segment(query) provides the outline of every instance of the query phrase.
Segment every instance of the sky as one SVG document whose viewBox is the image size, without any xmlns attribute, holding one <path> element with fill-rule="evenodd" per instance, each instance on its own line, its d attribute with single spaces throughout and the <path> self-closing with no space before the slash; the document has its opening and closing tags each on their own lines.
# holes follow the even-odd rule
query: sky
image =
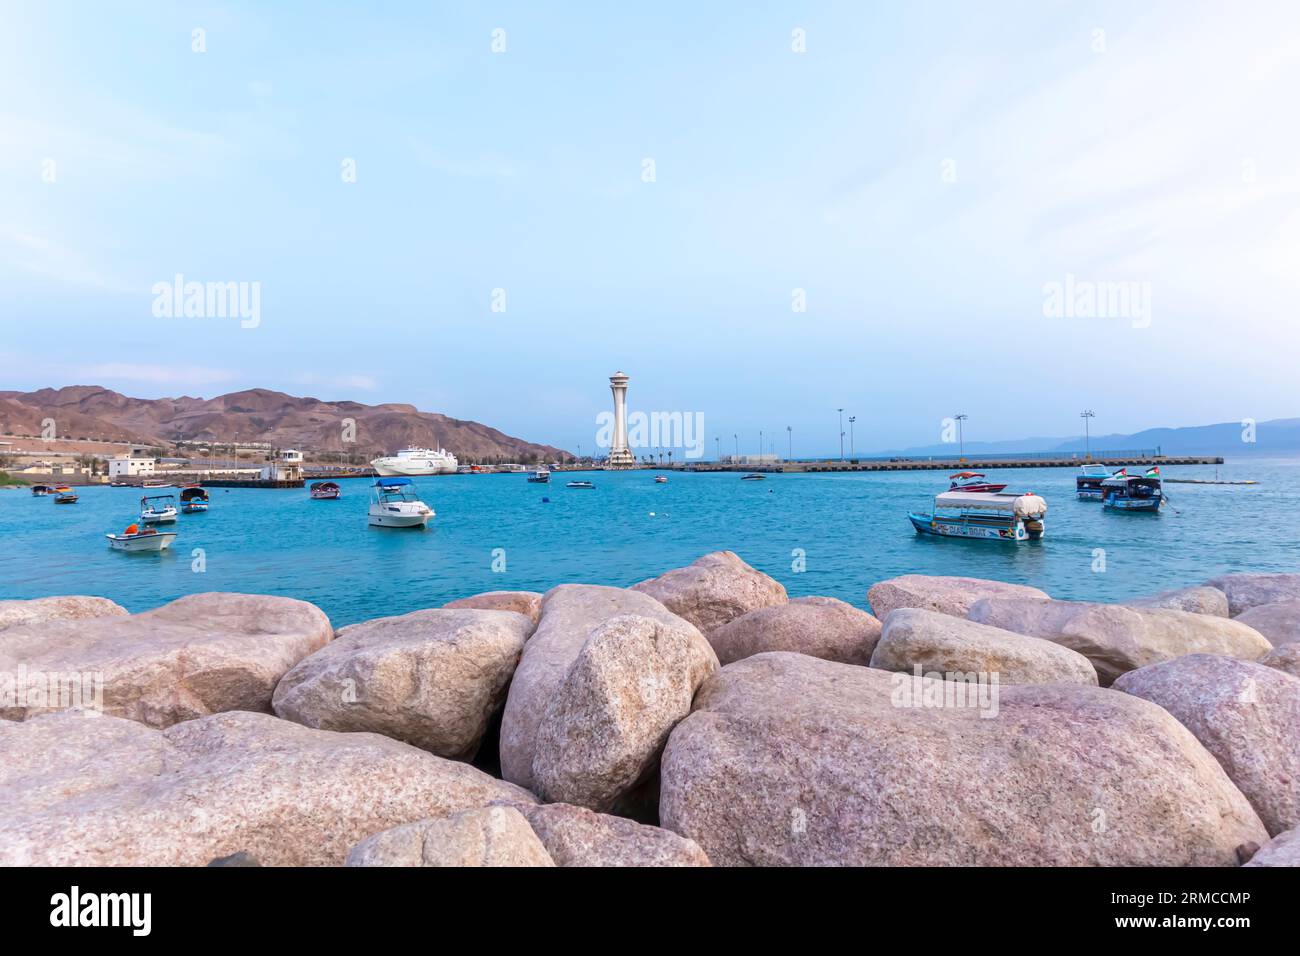
<svg viewBox="0 0 1300 956">
<path fill-rule="evenodd" d="M 968 441 L 1078 433 L 1082 408 L 1095 411 L 1094 433 L 1300 415 L 1295 379 L 1300 281 L 1300 3 L 962 2 L 204 4 L 7 1 L 0 11 L 0 390 L 97 383 L 139 397 L 214 395 L 252 386 L 361 403 L 400 402 L 488 424 L 529 440 L 592 450 L 615 370 L 629 374 L 631 409 L 702 415 L 705 435 L 755 453 L 761 430 L 798 457 L 838 452 L 839 412 L 853 416 L 857 451 L 935 443 L 958 412 Z M 194 314 L 165 315 L 176 275 L 185 283 L 240 284 L 250 308 L 232 317 L 200 297 Z"/>
</svg>

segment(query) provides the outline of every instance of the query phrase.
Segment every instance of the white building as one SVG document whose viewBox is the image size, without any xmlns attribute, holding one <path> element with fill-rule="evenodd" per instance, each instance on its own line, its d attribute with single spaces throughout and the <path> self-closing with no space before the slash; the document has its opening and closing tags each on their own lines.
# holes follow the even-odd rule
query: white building
<svg viewBox="0 0 1300 956">
<path fill-rule="evenodd" d="M 262 480 L 275 481 L 283 481 L 298 480 L 302 479 L 303 454 L 299 451 L 291 449 L 285 449 L 280 456 L 261 469 L 260 476 Z"/>
<path fill-rule="evenodd" d="M 151 458 L 121 457 L 108 459 L 109 479 L 115 479 L 124 477 L 147 476 L 155 475 L 155 461 Z"/>
</svg>

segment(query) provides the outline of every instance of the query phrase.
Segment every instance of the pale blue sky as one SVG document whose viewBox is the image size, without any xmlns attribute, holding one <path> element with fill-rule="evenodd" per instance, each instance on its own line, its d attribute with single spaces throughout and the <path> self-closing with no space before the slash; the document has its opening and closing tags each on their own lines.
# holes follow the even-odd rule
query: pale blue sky
<svg viewBox="0 0 1300 956">
<path fill-rule="evenodd" d="M 590 448 L 613 370 L 630 373 L 632 408 L 704 412 L 708 436 L 742 433 L 742 451 L 755 449 L 758 431 L 794 427 L 796 455 L 836 450 L 836 407 L 858 414 L 858 449 L 936 442 L 942 417 L 963 410 L 971 440 L 1072 433 L 1089 405 L 1099 432 L 1300 414 L 1294 382 L 1300 266 L 1300 3 L 538 3 L 531 3 L 195 4 L 5 3 L 0 23 L 0 389 L 95 383 L 147 398 L 265 386 L 325 398 L 404 402 L 488 423 L 533 440 Z M 150 287 L 179 273 L 192 280 L 261 282 L 261 321 L 154 318 Z M 1150 282 L 1151 321 L 1044 317 L 1044 284 L 1078 279 Z M 808 312 L 791 311 L 793 289 L 806 289 Z M 492 289 L 506 289 L 506 312 L 491 312 Z M 340 164 L 355 158 L 357 182 L 344 183 Z M 794 29 L 805 29 L 807 53 L 791 51 Z M 206 53 L 192 52 L 193 29 L 205 30 Z M 506 52 L 491 52 L 495 28 L 505 30 Z M 655 160 L 656 182 L 642 182 L 644 159 Z"/>
</svg>

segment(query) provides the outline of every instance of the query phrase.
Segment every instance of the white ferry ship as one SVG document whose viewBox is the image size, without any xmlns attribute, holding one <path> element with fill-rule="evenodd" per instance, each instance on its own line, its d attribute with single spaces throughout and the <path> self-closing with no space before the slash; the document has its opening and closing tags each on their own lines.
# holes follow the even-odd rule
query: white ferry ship
<svg viewBox="0 0 1300 956">
<path fill-rule="evenodd" d="M 378 458 L 369 462 L 379 476 L 389 477 L 396 476 L 421 476 L 456 473 L 458 465 L 456 457 L 443 449 L 433 450 L 422 448 L 408 448 L 399 450 L 394 456 Z"/>
</svg>

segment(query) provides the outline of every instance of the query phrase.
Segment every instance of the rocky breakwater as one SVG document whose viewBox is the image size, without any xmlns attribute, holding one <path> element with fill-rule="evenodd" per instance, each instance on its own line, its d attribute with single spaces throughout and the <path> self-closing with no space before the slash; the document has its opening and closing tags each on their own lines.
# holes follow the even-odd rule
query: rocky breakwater
<svg viewBox="0 0 1300 956">
<path fill-rule="evenodd" d="M 1291 601 L 1290 579 L 1207 585 L 1115 606 L 1061 601 L 1021 584 L 910 575 L 871 588 L 871 612 L 827 597 L 788 598 L 783 586 L 727 551 L 630 588 L 566 583 L 547 592 L 493 592 L 333 631 L 321 611 L 303 602 L 245 595 L 198 595 L 134 616 L 101 599 L 0 602 L 0 768 L 0 864 L 227 864 L 396 866 L 1011 865 L 1239 865 L 1284 865 L 1295 859 L 1297 699 L 1294 642 L 1271 646 L 1243 617 Z M 16 700 L 13 668 L 101 671 L 105 716 L 91 718 L 53 698 Z"/>
</svg>

